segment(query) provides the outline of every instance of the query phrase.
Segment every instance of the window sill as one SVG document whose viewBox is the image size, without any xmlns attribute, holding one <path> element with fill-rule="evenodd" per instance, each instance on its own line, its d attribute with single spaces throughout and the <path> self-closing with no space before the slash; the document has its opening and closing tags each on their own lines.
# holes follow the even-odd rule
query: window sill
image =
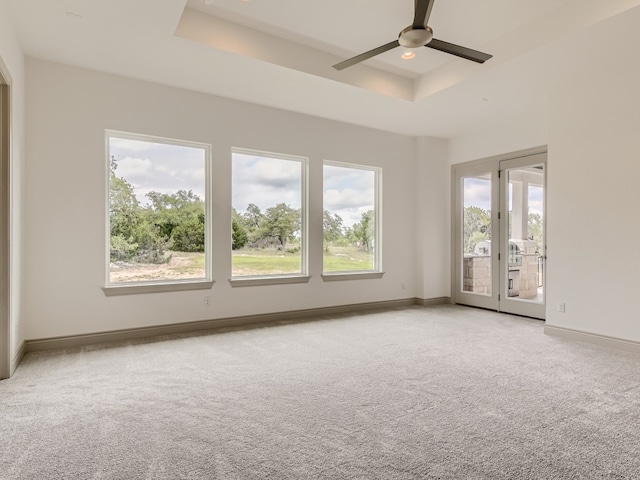
<svg viewBox="0 0 640 480">
<path fill-rule="evenodd" d="M 141 282 L 137 284 L 129 283 L 118 285 L 111 285 L 102 287 L 105 296 L 114 296 L 156 293 L 196 290 L 207 290 L 211 289 L 214 283 L 213 281 L 184 281 L 186 282 L 162 283 L 145 283 Z"/>
<path fill-rule="evenodd" d="M 322 280 L 326 282 L 327 281 L 338 281 L 359 280 L 374 279 L 378 279 L 382 278 L 385 272 L 338 272 L 334 273 L 326 273 L 322 275 Z"/>
<path fill-rule="evenodd" d="M 287 275 L 281 276 L 273 276 L 251 277 L 237 277 L 229 279 L 229 283 L 234 287 L 260 286 L 269 285 L 292 284 L 308 283 L 311 277 L 304 275 L 297 275 L 293 276 Z"/>
</svg>

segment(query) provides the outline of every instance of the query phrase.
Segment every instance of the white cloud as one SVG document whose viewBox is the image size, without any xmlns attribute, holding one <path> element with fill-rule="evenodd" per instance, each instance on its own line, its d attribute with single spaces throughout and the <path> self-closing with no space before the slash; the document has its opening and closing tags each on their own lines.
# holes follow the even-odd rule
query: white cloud
<svg viewBox="0 0 640 480">
<path fill-rule="evenodd" d="M 329 165 L 325 165 L 323 169 L 323 208 L 334 214 L 338 214 L 343 220 L 343 226 L 350 227 L 361 220 L 362 214 L 375 208 L 375 172 L 370 170 Z"/>
<path fill-rule="evenodd" d="M 530 185 L 528 191 L 529 211 L 532 213 L 536 213 L 542 215 L 544 210 L 544 188 Z"/>
<path fill-rule="evenodd" d="M 234 153 L 233 158 L 232 173 L 233 177 L 232 206 L 242 214 L 250 203 L 256 204 L 264 213 L 266 209 L 279 203 L 285 203 L 294 208 L 301 208 L 301 163 L 297 161 L 271 158 Z"/>
<path fill-rule="evenodd" d="M 464 207 L 474 206 L 489 211 L 491 210 L 491 182 L 490 180 L 475 178 L 464 178 Z"/>
<path fill-rule="evenodd" d="M 109 141 L 109 145 L 111 150 L 123 150 L 137 153 L 154 149 L 158 144 L 151 142 L 120 138 L 114 137 L 110 137 Z"/>
<path fill-rule="evenodd" d="M 137 199 L 143 204 L 147 204 L 146 194 L 151 191 L 171 194 L 181 190 L 191 190 L 203 200 L 205 196 L 205 151 L 200 148 L 115 138 L 111 137 L 109 145 L 109 154 L 114 157 L 117 165 L 116 174 L 124 178 L 134 186 Z"/>
<path fill-rule="evenodd" d="M 357 191 L 349 188 L 339 191 L 335 189 L 329 190 L 325 190 L 324 195 L 324 209 L 331 211 L 352 208 L 363 208 L 372 209 L 374 206 L 375 193 L 373 187 L 369 188 L 370 189 Z"/>
<path fill-rule="evenodd" d="M 117 170 L 116 172 L 118 176 L 123 177 L 131 181 L 132 178 L 143 177 L 150 174 L 153 169 L 153 165 L 152 161 L 146 158 L 137 158 L 127 157 L 117 162 Z"/>
</svg>

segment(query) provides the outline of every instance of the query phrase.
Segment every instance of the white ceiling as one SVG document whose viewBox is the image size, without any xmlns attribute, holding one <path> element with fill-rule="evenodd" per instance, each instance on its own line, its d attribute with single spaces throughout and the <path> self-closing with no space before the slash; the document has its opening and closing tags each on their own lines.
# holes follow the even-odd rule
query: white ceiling
<svg viewBox="0 0 640 480">
<path fill-rule="evenodd" d="M 207 0 L 207 5 L 200 0 L 188 0 L 187 4 L 190 8 L 252 27 L 349 58 L 396 39 L 400 31 L 412 23 L 414 2 L 410 0 L 373 1 L 369 0 L 325 0 L 321 1 L 279 0 L 275 2 L 260 0 L 239 1 L 219 0 Z M 524 25 L 571 0 L 542 0 L 532 1 L 500 0 L 473 1 L 465 0 L 436 0 L 429 23 L 434 30 L 436 38 L 477 49 L 488 42 Z M 425 74 L 451 60 L 448 54 L 424 49 L 411 62 L 400 59 L 401 50 L 390 51 L 377 57 L 371 64 L 379 66 L 388 66 L 399 73 L 413 77 Z"/>
<path fill-rule="evenodd" d="M 427 48 L 417 49 L 417 57 L 409 62 L 400 59 L 401 47 L 338 73 L 330 65 L 398 38 L 398 32 L 413 21 L 413 2 L 409 0 L 210 0 L 206 6 L 199 0 L 0 0 L 6 2 L 25 54 L 36 57 L 351 123 L 404 134 L 455 137 L 519 115 L 539 115 L 544 112 L 546 93 L 553 81 L 550 68 L 569 68 L 565 59 L 572 57 L 564 38 L 594 27 L 599 22 L 639 5 L 638 0 L 436 0 L 429 24 L 434 29 L 436 38 L 494 54 L 483 66 Z"/>
</svg>

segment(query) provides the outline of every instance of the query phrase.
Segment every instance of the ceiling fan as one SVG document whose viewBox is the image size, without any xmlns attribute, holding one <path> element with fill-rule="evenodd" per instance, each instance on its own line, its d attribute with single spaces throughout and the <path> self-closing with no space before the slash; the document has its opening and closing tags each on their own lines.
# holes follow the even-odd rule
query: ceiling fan
<svg viewBox="0 0 640 480">
<path fill-rule="evenodd" d="M 413 24 L 400 31 L 398 39 L 386 44 L 341 62 L 332 67 L 339 71 L 397 47 L 402 46 L 408 48 L 416 48 L 424 46 L 447 53 L 479 63 L 483 63 L 493 57 L 491 55 L 464 47 L 433 38 L 433 30 L 427 25 L 435 0 L 415 0 L 415 10 Z"/>
</svg>

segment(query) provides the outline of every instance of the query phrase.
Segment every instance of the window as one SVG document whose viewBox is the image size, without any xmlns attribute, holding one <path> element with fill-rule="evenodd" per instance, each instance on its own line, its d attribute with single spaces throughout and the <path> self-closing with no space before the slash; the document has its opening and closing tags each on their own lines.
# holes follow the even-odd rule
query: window
<svg viewBox="0 0 640 480">
<path fill-rule="evenodd" d="M 108 170 L 108 285 L 126 285 L 146 283 L 180 283 L 210 280 L 209 251 L 210 210 L 207 196 L 210 149 L 208 145 L 116 132 L 106 131 Z"/>
<path fill-rule="evenodd" d="M 306 158 L 244 150 L 234 149 L 232 153 L 232 277 L 252 277 L 306 275 Z"/>
<path fill-rule="evenodd" d="M 380 169 L 371 167 L 325 162 L 323 169 L 323 267 L 324 273 L 353 272 L 377 272 L 381 271 L 380 252 L 380 231 L 379 186 L 381 179 Z"/>
</svg>

